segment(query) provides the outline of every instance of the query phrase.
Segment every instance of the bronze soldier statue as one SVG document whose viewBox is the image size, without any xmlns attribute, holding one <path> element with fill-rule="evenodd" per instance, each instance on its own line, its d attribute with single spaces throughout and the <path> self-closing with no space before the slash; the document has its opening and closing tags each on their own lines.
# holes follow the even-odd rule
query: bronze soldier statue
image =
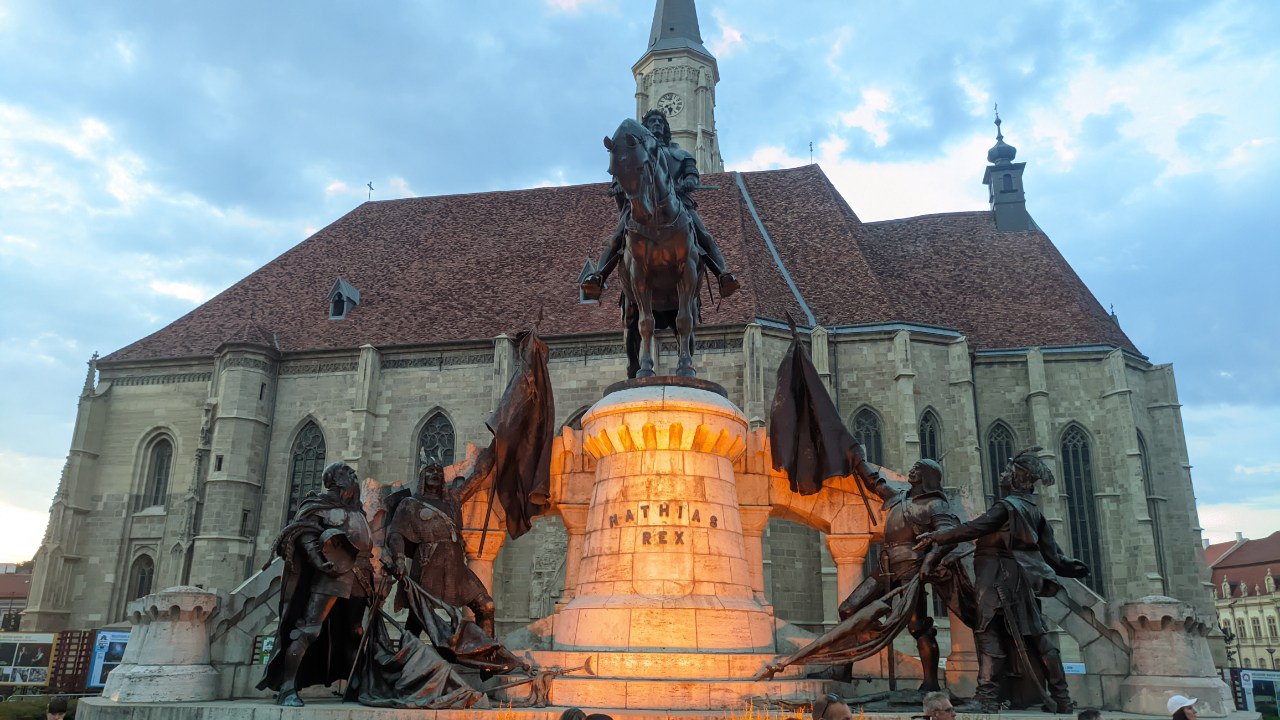
<svg viewBox="0 0 1280 720">
<path fill-rule="evenodd" d="M 689 193 L 700 186 L 700 175 L 693 155 L 671 142 L 671 133 L 666 116 L 660 109 L 647 112 L 640 123 L 657 138 L 668 173 L 673 180 L 678 198 L 689 212 L 693 222 L 697 244 L 703 256 L 703 261 L 716 277 L 722 297 L 729 297 L 739 289 L 740 283 L 730 271 L 717 243 L 706 228 L 696 210 L 697 204 Z M 608 277 L 620 260 L 628 224 L 631 220 L 631 210 L 616 180 L 609 191 L 617 201 L 619 212 L 619 222 L 615 232 L 596 266 L 597 270 L 583 282 L 584 295 L 598 298 Z"/>
<path fill-rule="evenodd" d="M 362 640 L 364 612 L 373 600 L 372 533 L 361 505 L 359 481 L 354 470 L 340 461 L 325 467 L 322 477 L 325 493 L 304 499 L 293 521 L 281 532 L 273 551 L 285 561 L 280 597 L 279 620 L 275 646 L 259 688 L 278 691 L 277 704 L 296 708 L 304 705 L 297 692 L 305 687 L 349 678 Z"/>
<path fill-rule="evenodd" d="M 401 502 L 396 508 L 387 531 L 386 547 L 392 572 L 413 578 L 424 590 L 450 606 L 471 608 L 477 623 L 490 637 L 494 636 L 494 602 L 483 583 L 467 565 L 465 542 L 462 535 L 462 504 L 478 490 L 491 468 L 479 468 L 467 478 L 458 478 L 446 485 L 443 466 L 437 460 L 429 460 L 419 472 L 419 487 L 416 495 Z M 405 629 L 415 635 L 423 630 L 416 617 L 411 614 Z M 406 606 L 402 587 L 397 594 L 396 609 Z"/>
<path fill-rule="evenodd" d="M 880 554 L 878 570 L 865 579 L 839 607 L 840 618 L 846 619 L 881 599 L 892 590 L 907 584 L 917 575 L 933 586 L 936 593 L 950 601 L 954 582 L 951 573 L 938 573 L 940 561 L 955 545 L 940 544 L 925 552 L 914 550 L 918 538 L 922 533 L 952 529 L 960 524 L 942 488 L 941 466 L 933 460 L 921 459 L 910 469 L 907 486 L 889 481 L 863 462 L 860 474 L 862 480 L 882 501 L 886 512 L 883 547 Z M 939 691 L 939 651 L 933 619 L 927 613 L 925 593 L 921 592 L 915 598 L 907 628 L 916 640 L 924 674 L 921 691 Z"/>
<path fill-rule="evenodd" d="M 951 529 L 941 528 L 921 536 L 916 547 L 923 550 L 969 540 L 975 541 L 974 567 L 978 618 L 973 626 L 979 661 L 976 700 L 983 712 L 996 712 L 1004 698 L 1018 705 L 1037 697 L 1048 712 L 1071 713 L 1072 707 L 1059 650 L 1048 637 L 1038 598 L 1054 595 L 1061 589 L 1056 575 L 1073 578 L 1087 577 L 1089 569 L 1083 562 L 1066 557 L 1053 538 L 1052 529 L 1035 503 L 1033 494 L 1036 480 L 1050 486 L 1055 481 L 1049 468 L 1034 454 L 1042 448 L 1034 447 L 1021 451 L 1012 459 L 1001 477 L 1001 486 L 1008 494 L 980 517 Z M 1009 687 L 1004 693 L 1000 685 L 1012 675 L 1018 675 L 1036 685 L 1028 692 L 1026 688 Z M 1013 654 L 1017 666 L 1009 666 L 1008 655 Z"/>
</svg>

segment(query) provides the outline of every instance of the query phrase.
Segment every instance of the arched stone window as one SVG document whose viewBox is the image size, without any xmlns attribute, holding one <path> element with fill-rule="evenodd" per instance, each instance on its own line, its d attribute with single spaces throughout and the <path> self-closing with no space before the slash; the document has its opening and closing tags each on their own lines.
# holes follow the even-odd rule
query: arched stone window
<svg viewBox="0 0 1280 720">
<path fill-rule="evenodd" d="M 942 455 L 940 423 L 936 414 L 932 409 L 927 409 L 921 417 L 918 430 L 921 458 L 940 461 Z"/>
<path fill-rule="evenodd" d="M 417 469 L 421 469 L 423 456 L 436 459 L 444 466 L 450 465 L 454 462 L 455 452 L 455 436 L 454 429 L 451 423 L 443 413 L 437 412 L 431 416 L 423 426 L 418 438 L 418 445 L 419 449 Z"/>
<path fill-rule="evenodd" d="M 166 437 L 161 437 L 153 442 L 148 453 L 143 487 L 136 504 L 136 509 L 165 505 L 173 457 L 173 443 Z"/>
<path fill-rule="evenodd" d="M 1163 537 L 1162 520 L 1163 499 L 1159 497 L 1155 487 L 1154 479 L 1151 469 L 1148 451 L 1143 435 L 1139 430 L 1137 437 L 1141 471 L 1151 525 L 1157 572 L 1161 575 L 1162 594 L 1168 595 L 1168 576 Z"/>
<path fill-rule="evenodd" d="M 129 575 L 128 585 L 126 589 L 126 603 L 152 593 L 155 571 L 154 559 L 147 555 L 140 555 L 133 563 Z"/>
<path fill-rule="evenodd" d="M 290 469 L 290 497 L 286 522 L 293 518 L 306 495 L 311 492 L 319 492 L 322 488 L 322 475 L 325 462 L 326 446 L 323 434 L 315 422 L 308 422 L 298 434 L 293 445 Z"/>
<path fill-rule="evenodd" d="M 870 407 L 864 407 L 855 414 L 852 425 L 852 436 L 865 448 L 867 461 L 876 465 L 884 465 L 881 425 L 879 417 Z"/>
<path fill-rule="evenodd" d="M 1000 488 L 999 478 L 1015 451 L 1016 438 L 1013 432 L 1003 421 L 997 420 L 991 427 L 987 434 L 987 445 L 988 474 L 990 485 L 990 495 L 994 498 L 1000 498 L 1005 495 Z"/>
<path fill-rule="evenodd" d="M 1243 667 L 1246 669 L 1252 669 L 1252 660 L 1249 658 L 1245 658 L 1243 661 Z"/>
<path fill-rule="evenodd" d="M 1072 424 L 1062 436 L 1061 453 L 1063 472 L 1063 498 L 1067 508 L 1071 543 L 1073 556 L 1085 562 L 1090 567 L 1090 576 L 1082 581 L 1101 595 L 1105 586 L 1103 561 L 1093 483 L 1091 446 L 1089 438 L 1081 426 Z"/>
</svg>

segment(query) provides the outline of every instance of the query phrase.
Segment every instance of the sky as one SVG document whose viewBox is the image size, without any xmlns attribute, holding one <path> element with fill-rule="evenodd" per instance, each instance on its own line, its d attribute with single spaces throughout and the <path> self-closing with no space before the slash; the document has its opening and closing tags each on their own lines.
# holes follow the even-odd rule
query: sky
<svg viewBox="0 0 1280 720">
<path fill-rule="evenodd" d="M 114 351 L 174 320 L 366 200 L 408 197 L 605 181 L 607 164 L 599 140 L 635 109 L 630 67 L 645 51 L 653 0 L 490 0 L 370 4 L 345 2 L 89 3 L 58 0 L 0 0 L 0 277 L 5 299 L 0 335 L 0 562 L 28 560 L 37 547 L 66 454 L 89 355 Z M 864 221 L 985 208 L 984 155 L 993 142 L 992 106 L 999 103 L 1006 140 L 1018 148 L 1030 213 L 1145 355 L 1175 366 L 1202 526 L 1211 540 L 1263 536 L 1280 528 L 1280 291 L 1274 277 L 1280 258 L 1275 210 L 1280 190 L 1280 2 L 877 2 L 729 0 L 698 0 L 702 36 L 719 63 L 716 116 L 723 158 L 729 171 L 790 167 L 816 161 Z"/>
</svg>

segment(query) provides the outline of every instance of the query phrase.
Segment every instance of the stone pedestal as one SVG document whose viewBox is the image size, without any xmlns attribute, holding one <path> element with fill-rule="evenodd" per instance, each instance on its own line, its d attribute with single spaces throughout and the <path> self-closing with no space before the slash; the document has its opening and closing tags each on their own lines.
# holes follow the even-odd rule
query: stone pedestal
<svg viewBox="0 0 1280 720">
<path fill-rule="evenodd" d="M 129 619 L 133 626 L 131 638 L 121 663 L 108 677 L 103 693 L 104 698 L 119 702 L 182 702 L 218 699 L 218 673 L 210 664 L 209 634 L 206 621 L 218 605 L 217 595 L 196 587 L 182 586 L 147 595 L 129 604 Z"/>
<path fill-rule="evenodd" d="M 1129 634 L 1131 650 L 1130 674 L 1121 684 L 1122 709 L 1126 712 L 1156 715 L 1167 714 L 1167 701 L 1170 696 L 1179 694 L 1198 698 L 1197 710 L 1200 717 L 1224 717 L 1235 710 L 1230 690 L 1215 671 L 1207 638 L 1215 626 L 1203 622 L 1190 604 L 1162 596 L 1149 596 L 1121 606 L 1121 619 Z"/>
<path fill-rule="evenodd" d="M 735 405 L 715 392 L 695 387 L 650 384 L 612 391 L 583 417 L 583 445 L 597 462 L 574 598 L 554 617 L 553 645 L 556 650 L 692 651 L 715 653 L 774 652 L 774 619 L 758 597 L 744 542 L 733 463 L 745 451 L 746 419 Z"/>
</svg>

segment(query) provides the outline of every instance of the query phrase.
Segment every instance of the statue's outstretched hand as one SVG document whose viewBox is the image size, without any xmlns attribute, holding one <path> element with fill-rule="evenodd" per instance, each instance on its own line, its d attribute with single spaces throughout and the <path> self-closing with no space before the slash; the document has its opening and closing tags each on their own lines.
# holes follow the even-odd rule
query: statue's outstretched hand
<svg viewBox="0 0 1280 720">
<path fill-rule="evenodd" d="M 1072 559 L 1067 562 L 1063 572 L 1061 574 L 1067 577 L 1081 579 L 1088 577 L 1090 573 L 1089 567 L 1083 561 L 1076 559 Z"/>
<path fill-rule="evenodd" d="M 915 546 L 912 548 L 917 551 L 927 551 L 938 543 L 934 538 L 935 532 L 928 532 L 917 536 Z"/>
</svg>

